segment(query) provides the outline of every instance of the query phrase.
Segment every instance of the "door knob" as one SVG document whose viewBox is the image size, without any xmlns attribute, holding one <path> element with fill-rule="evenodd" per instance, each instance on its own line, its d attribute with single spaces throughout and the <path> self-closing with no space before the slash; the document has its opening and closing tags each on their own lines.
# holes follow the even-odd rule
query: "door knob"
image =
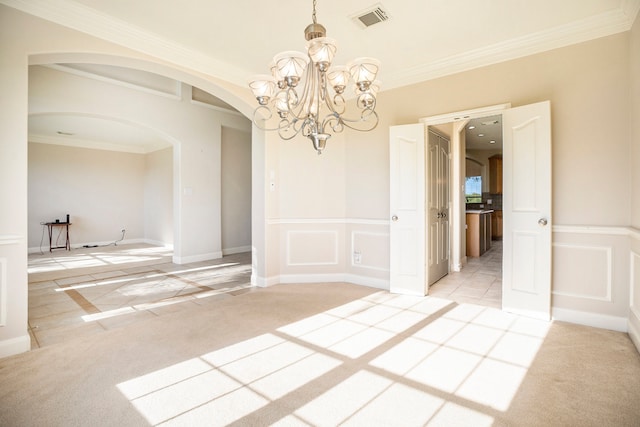
<svg viewBox="0 0 640 427">
<path fill-rule="evenodd" d="M 397 215 L 393 215 L 391 219 L 395 222 L 398 221 L 398 217 Z"/>
<path fill-rule="evenodd" d="M 544 227 L 545 226 L 549 223 L 548 222 L 546 218 L 542 218 L 538 220 L 538 223 L 539 225 Z"/>
</svg>

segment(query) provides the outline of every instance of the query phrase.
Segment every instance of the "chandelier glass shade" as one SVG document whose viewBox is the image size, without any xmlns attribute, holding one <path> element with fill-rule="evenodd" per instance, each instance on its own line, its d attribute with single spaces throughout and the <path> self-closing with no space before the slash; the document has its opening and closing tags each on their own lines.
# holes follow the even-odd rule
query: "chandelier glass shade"
<svg viewBox="0 0 640 427">
<path fill-rule="evenodd" d="M 326 36 L 326 29 L 316 21 L 315 0 L 313 6 L 313 23 L 305 28 L 306 52 L 286 51 L 275 55 L 269 67 L 271 75 L 256 75 L 249 80 L 249 86 L 259 104 L 253 115 L 253 122 L 262 130 L 277 131 L 282 139 L 289 140 L 300 134 L 310 139 L 317 154 L 322 153 L 331 134 L 343 131 L 345 127 L 361 131 L 370 131 L 378 125 L 378 116 L 376 112 L 376 96 L 381 84 L 376 77 L 381 64 L 377 59 L 365 57 L 355 59 L 346 65 L 331 65 L 337 50 L 337 44 L 335 40 Z M 355 110 L 348 118 L 346 96 L 355 98 Z"/>
</svg>

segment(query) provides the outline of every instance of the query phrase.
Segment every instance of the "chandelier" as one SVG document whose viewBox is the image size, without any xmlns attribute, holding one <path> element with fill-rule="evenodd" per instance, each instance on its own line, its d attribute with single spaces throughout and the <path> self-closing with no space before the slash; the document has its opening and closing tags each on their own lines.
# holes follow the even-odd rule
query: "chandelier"
<svg viewBox="0 0 640 427">
<path fill-rule="evenodd" d="M 346 127 L 360 131 L 371 131 L 378 125 L 378 116 L 375 111 L 377 94 L 381 83 L 375 79 L 381 64 L 377 59 L 365 57 L 355 59 L 344 66 L 331 64 L 337 49 L 335 40 L 327 37 L 325 28 L 316 21 L 316 0 L 313 0 L 312 22 L 305 30 L 306 46 L 307 52 L 287 51 L 276 54 L 270 66 L 271 75 L 256 75 L 249 81 L 249 85 L 259 104 L 254 111 L 253 122 L 261 129 L 269 131 L 277 131 L 282 139 L 289 140 L 300 134 L 310 139 L 317 154 L 321 154 L 332 133 L 339 133 Z M 350 119 L 345 116 L 347 105 L 345 99 L 346 89 L 352 90 L 355 96 L 356 111 Z"/>
</svg>

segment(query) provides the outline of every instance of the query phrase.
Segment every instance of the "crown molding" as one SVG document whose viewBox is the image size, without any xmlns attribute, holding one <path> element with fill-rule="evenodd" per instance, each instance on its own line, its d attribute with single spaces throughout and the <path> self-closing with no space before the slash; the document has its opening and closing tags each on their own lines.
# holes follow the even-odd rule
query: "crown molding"
<svg viewBox="0 0 640 427">
<path fill-rule="evenodd" d="M 213 58 L 174 42 L 166 39 L 123 21 L 112 17 L 80 4 L 66 0 L 0 0 L 0 3 L 21 11 L 58 24 L 145 54 L 162 59 L 180 66 L 189 68 L 220 79 L 239 85 L 244 86 L 245 82 L 238 76 L 244 76 L 246 72 L 233 65 Z"/>
<path fill-rule="evenodd" d="M 76 148 L 82 148 L 98 150 L 121 152 L 135 154 L 148 154 L 161 149 L 167 148 L 170 146 L 161 146 L 157 145 L 151 146 L 142 146 L 118 144 L 92 140 L 76 138 L 72 139 L 63 137 L 58 137 L 47 135 L 29 133 L 28 138 L 29 142 L 52 145 L 64 146 Z"/>
<path fill-rule="evenodd" d="M 640 0 L 622 0 L 619 9 L 536 33 L 498 43 L 413 67 L 407 68 L 401 72 L 389 76 L 384 90 L 414 84 L 420 82 L 499 63 L 575 44 L 584 42 L 630 30 L 640 9 Z"/>
<path fill-rule="evenodd" d="M 406 68 L 399 72 L 386 75 L 384 90 L 405 86 L 542 52 L 611 35 L 629 30 L 640 10 L 640 0 L 620 0 L 620 8 L 552 29 L 498 43 L 482 48 L 472 50 L 412 67 Z M 195 70 L 240 86 L 245 86 L 245 81 L 238 77 L 246 75 L 246 71 L 232 64 L 212 58 L 199 52 L 141 29 L 124 21 L 119 20 L 90 8 L 68 0 L 0 0 L 0 3 L 24 12 L 107 41 Z"/>
</svg>

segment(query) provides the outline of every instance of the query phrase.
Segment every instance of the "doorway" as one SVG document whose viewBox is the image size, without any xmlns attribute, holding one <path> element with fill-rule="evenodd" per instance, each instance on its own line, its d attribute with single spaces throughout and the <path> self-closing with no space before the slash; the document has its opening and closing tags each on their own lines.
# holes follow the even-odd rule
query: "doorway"
<svg viewBox="0 0 640 427">
<path fill-rule="evenodd" d="M 462 158 L 460 173 L 460 186 L 451 185 L 450 196 L 452 200 L 460 200 L 458 207 L 463 223 L 464 244 L 460 244 L 460 259 L 457 264 L 451 263 L 451 272 L 430 282 L 429 295 L 445 297 L 460 303 L 467 302 L 498 308 L 502 306 L 502 143 L 502 114 L 495 114 L 466 120 L 459 123 L 453 121 L 438 125 L 429 126 L 429 132 L 435 130 L 458 145 L 460 157 Z M 452 229 L 449 247 L 455 247 Z M 447 180 L 453 181 L 453 176 L 447 176 Z"/>
<path fill-rule="evenodd" d="M 551 117 L 549 100 L 513 108 L 508 105 L 490 107 L 423 119 L 417 124 L 390 127 L 390 205 L 391 209 L 390 238 L 390 292 L 427 294 L 425 251 L 425 176 L 425 126 L 453 122 L 452 167 L 450 177 L 455 196 L 451 199 L 452 249 L 450 253 L 454 272 L 467 259 L 466 254 L 466 203 L 463 197 L 465 146 L 462 131 L 470 119 L 502 113 L 504 158 L 503 167 L 503 208 L 504 228 L 503 239 L 502 310 L 549 321 L 551 313 L 551 234 L 552 227 L 551 208 Z"/>
</svg>

